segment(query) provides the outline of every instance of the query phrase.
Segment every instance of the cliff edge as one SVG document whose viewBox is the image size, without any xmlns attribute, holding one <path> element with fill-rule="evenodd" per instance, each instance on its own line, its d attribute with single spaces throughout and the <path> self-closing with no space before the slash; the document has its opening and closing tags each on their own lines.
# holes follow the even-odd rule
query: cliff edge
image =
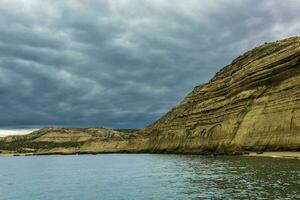
<svg viewBox="0 0 300 200">
<path fill-rule="evenodd" d="M 300 37 L 293 37 L 270 43 L 266 43 L 245 53 L 237 58 L 229 65 L 220 70 L 208 83 L 197 87 L 177 106 L 156 122 L 142 131 L 151 138 L 149 149 L 154 152 L 179 152 L 190 153 L 208 151 L 223 152 L 241 150 L 300 150 Z"/>
</svg>

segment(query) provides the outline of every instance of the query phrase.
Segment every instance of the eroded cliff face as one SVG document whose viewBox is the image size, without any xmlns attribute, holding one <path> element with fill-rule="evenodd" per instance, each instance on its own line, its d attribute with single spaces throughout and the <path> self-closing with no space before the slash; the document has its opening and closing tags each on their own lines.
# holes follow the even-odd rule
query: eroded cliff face
<svg viewBox="0 0 300 200">
<path fill-rule="evenodd" d="M 293 37 L 284 40 L 262 45 L 248 52 L 234 60 L 231 64 L 225 67 L 213 77 L 209 83 L 196 87 L 179 105 L 175 107 L 158 121 L 141 131 L 149 138 L 149 150 L 155 152 L 169 152 L 200 153 L 206 151 L 228 152 L 241 149 L 248 150 L 300 150 L 300 37 Z"/>
<path fill-rule="evenodd" d="M 293 37 L 284 40 L 262 45 L 244 54 L 236 59 L 229 65 L 225 67 L 212 78 L 208 83 L 196 87 L 182 102 L 153 124 L 139 131 L 118 131 L 110 129 L 95 128 L 79 129 L 44 129 L 25 136 L 6 137 L 0 141 L 0 150 L 20 152 L 49 153 L 81 153 L 132 152 L 157 152 L 190 153 L 216 152 L 223 153 L 233 152 L 239 150 L 300 150 L 300 37 Z"/>
</svg>

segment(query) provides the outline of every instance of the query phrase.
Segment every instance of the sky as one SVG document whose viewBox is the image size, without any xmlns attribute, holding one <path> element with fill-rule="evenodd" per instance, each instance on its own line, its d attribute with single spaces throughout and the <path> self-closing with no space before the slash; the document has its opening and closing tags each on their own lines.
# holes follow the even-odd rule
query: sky
<svg viewBox="0 0 300 200">
<path fill-rule="evenodd" d="M 156 120 L 178 103 L 196 86 L 210 80 L 221 68 L 246 51 L 260 44 L 300 34 L 300 0 L 272 1 L 268 0 L 101 0 L 0 0 L 0 131 L 7 130 L 51 126 L 75 127 L 100 126 L 119 128 L 141 128 Z"/>
</svg>

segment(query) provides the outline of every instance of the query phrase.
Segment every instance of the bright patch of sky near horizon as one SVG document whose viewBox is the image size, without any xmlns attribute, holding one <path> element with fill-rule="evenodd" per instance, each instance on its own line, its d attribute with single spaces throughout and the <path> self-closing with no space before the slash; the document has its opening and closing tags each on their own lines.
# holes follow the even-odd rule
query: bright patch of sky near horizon
<svg viewBox="0 0 300 200">
<path fill-rule="evenodd" d="M 223 0 L 122 0 L 118 1 L 108 0 L 42 0 L 0 0 L 0 129 L 23 127 L 66 126 L 70 127 L 93 126 L 100 126 L 120 128 L 140 128 L 159 118 L 182 99 L 195 86 L 208 81 L 220 69 L 242 53 L 262 43 L 300 34 L 300 1 L 288 0 L 284 1 L 238 0 L 227 1 Z"/>
<path fill-rule="evenodd" d="M 39 130 L 37 129 L 27 128 L 19 129 L 15 129 L 13 128 L 3 129 L 1 127 L 0 132 L 0 137 L 4 137 L 10 135 L 23 135 L 28 134 L 34 131 Z"/>
</svg>

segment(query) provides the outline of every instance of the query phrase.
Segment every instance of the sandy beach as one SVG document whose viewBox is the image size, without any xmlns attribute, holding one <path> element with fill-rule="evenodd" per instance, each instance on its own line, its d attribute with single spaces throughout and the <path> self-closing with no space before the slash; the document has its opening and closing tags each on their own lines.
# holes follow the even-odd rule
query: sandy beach
<svg viewBox="0 0 300 200">
<path fill-rule="evenodd" d="M 255 152 L 252 152 L 248 155 L 245 156 L 250 156 L 265 157 L 282 158 L 291 158 L 300 159 L 300 153 L 299 151 L 297 152 L 264 152 L 259 154 Z"/>
</svg>

